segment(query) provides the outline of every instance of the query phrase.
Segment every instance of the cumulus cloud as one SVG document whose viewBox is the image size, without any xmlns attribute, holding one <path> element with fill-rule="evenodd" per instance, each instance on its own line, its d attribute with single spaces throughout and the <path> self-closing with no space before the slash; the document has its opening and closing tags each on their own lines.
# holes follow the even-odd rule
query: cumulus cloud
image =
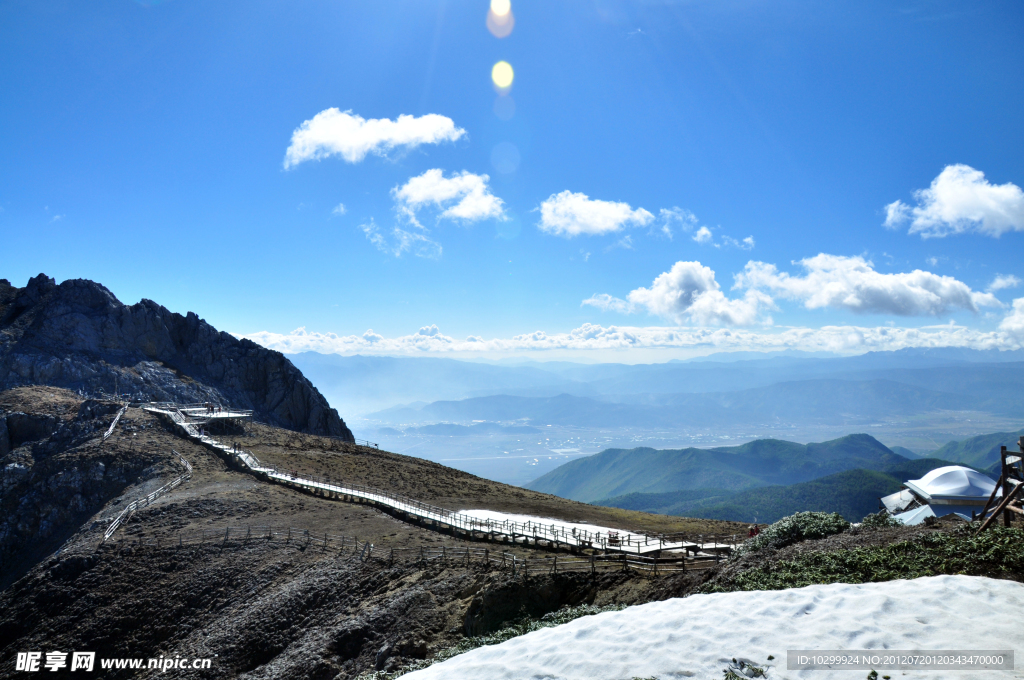
<svg viewBox="0 0 1024 680">
<path fill-rule="evenodd" d="M 336 108 L 330 108 L 319 113 L 311 119 L 304 122 L 294 131 L 284 161 L 284 167 L 288 169 L 308 160 L 318 160 L 334 155 L 340 156 L 349 163 L 359 163 L 370 153 L 383 156 L 395 148 L 412 149 L 424 144 L 435 144 L 447 141 L 454 141 L 465 135 L 465 130 L 457 127 L 450 118 L 435 113 L 422 116 L 400 115 L 396 120 L 384 119 L 365 119 L 349 110 L 343 112 Z"/>
<path fill-rule="evenodd" d="M 714 271 L 698 262 L 679 261 L 667 272 L 663 273 L 656 278 L 649 289 L 641 287 L 629 293 L 628 298 L 631 309 L 644 308 L 652 314 L 681 323 L 686 320 L 705 325 L 744 326 L 756 323 L 762 309 L 774 307 L 769 296 L 758 290 L 748 290 L 742 299 L 729 299 L 722 293 L 716 280 Z"/>
<path fill-rule="evenodd" d="M 820 328 L 794 327 L 759 331 L 731 328 L 709 328 L 604 326 L 587 323 L 566 333 L 548 333 L 540 331 L 503 338 L 486 339 L 473 335 L 461 340 L 445 335 L 432 325 L 412 334 L 393 338 L 385 338 L 369 330 L 360 336 L 310 332 L 303 328 L 284 334 L 265 331 L 240 336 L 284 353 L 311 351 L 323 353 L 354 354 L 414 355 L 429 353 L 502 353 L 562 350 L 695 349 L 742 350 L 765 351 L 789 349 L 846 353 L 872 351 L 888 351 L 914 347 L 962 347 L 976 349 L 1014 350 L 1024 347 L 1024 297 L 1014 301 L 1013 310 L 1004 320 L 998 331 L 987 332 L 951 324 L 914 328 L 889 327 L 827 326 Z"/>
<path fill-rule="evenodd" d="M 442 253 L 442 247 L 423 233 L 409 231 L 396 226 L 386 233 L 377 226 L 372 217 L 368 222 L 361 224 L 360 228 L 368 240 L 381 252 L 398 257 L 406 253 L 411 253 L 416 256 L 431 259 L 439 259 Z"/>
<path fill-rule="evenodd" d="M 1021 280 L 1017 277 L 1013 275 L 997 275 L 988 288 L 989 291 L 994 291 L 1011 288 L 1015 288 L 1021 284 Z"/>
<path fill-rule="evenodd" d="M 574 193 L 567 190 L 552 195 L 540 204 L 541 221 L 538 226 L 543 231 L 560 236 L 571 237 L 583 234 L 592 235 L 599 235 L 618 231 L 624 228 L 634 226 L 644 226 L 654 221 L 654 215 L 643 208 L 632 209 L 630 205 L 624 202 L 616 202 L 593 199 L 582 193 Z"/>
<path fill-rule="evenodd" d="M 1018 298 L 1013 301 L 1011 310 L 1000 324 L 999 329 L 1001 331 L 1011 338 L 1015 339 L 1019 346 L 1024 346 L 1024 298 Z"/>
<path fill-rule="evenodd" d="M 910 207 L 899 199 L 885 206 L 886 217 L 882 225 L 889 229 L 897 229 L 909 218 L 910 212 Z"/>
<path fill-rule="evenodd" d="M 491 193 L 488 186 L 489 176 L 485 174 L 479 175 L 464 171 L 445 178 L 441 169 L 431 169 L 418 176 L 411 178 L 403 186 L 394 188 L 391 192 L 396 204 L 396 209 L 414 225 L 421 226 L 416 217 L 417 211 L 428 206 L 443 208 L 437 219 L 450 219 L 467 223 L 490 219 L 506 220 L 503 201 Z"/>
<path fill-rule="evenodd" d="M 735 288 L 760 289 L 768 290 L 782 297 L 801 301 L 807 309 L 830 307 L 861 313 L 877 313 L 904 316 L 941 314 L 952 309 L 964 309 L 977 312 L 979 306 L 1003 306 L 992 294 L 974 291 L 964 283 L 954 278 L 919 270 L 907 273 L 883 274 L 873 269 L 873 263 L 861 257 L 834 256 L 823 253 L 797 262 L 807 273 L 803 276 L 794 276 L 777 270 L 775 265 L 762 262 L 749 261 L 743 272 L 735 277 Z"/>
<path fill-rule="evenodd" d="M 913 192 L 916 205 L 912 207 L 898 200 L 885 207 L 886 215 L 884 225 L 889 228 L 895 228 L 910 220 L 909 233 L 920 233 L 923 238 L 944 236 L 972 231 L 995 237 L 1007 232 L 1024 230 L 1024 190 L 1011 183 L 996 185 L 986 180 L 983 172 L 962 164 L 945 166 L 928 188 Z"/>
<path fill-rule="evenodd" d="M 332 214 L 340 216 L 346 214 L 347 209 L 344 203 L 340 203 L 332 209 Z"/>
<path fill-rule="evenodd" d="M 692 239 L 699 244 L 707 244 L 712 242 L 713 238 L 711 231 L 705 226 L 701 226 L 692 238 Z"/>
</svg>

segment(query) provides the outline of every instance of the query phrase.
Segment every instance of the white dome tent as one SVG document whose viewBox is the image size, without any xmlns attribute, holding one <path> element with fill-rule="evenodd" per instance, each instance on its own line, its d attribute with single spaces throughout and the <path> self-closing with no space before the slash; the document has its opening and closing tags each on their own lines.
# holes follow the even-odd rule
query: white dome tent
<svg viewBox="0 0 1024 680">
<path fill-rule="evenodd" d="M 943 516 L 955 514 L 970 522 L 974 514 L 982 510 L 996 486 L 996 482 L 986 475 L 970 468 L 954 465 L 934 469 L 920 479 L 904 482 L 905 489 L 881 499 L 882 504 L 897 519 L 906 524 L 918 524 L 930 516 Z M 1001 489 L 996 494 L 997 498 L 1001 496 Z"/>
</svg>

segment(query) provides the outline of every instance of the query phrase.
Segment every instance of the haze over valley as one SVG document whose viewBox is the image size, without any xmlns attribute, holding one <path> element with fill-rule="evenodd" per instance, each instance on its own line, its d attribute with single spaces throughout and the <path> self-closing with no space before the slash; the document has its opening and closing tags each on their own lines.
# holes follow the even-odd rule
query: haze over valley
<svg viewBox="0 0 1024 680">
<path fill-rule="evenodd" d="M 346 414 L 358 437 L 499 481 L 524 485 L 569 461 L 611 448 L 646 447 L 660 449 L 725 446 L 769 438 L 802 443 L 825 441 L 858 432 L 868 433 L 891 447 L 902 447 L 909 456 L 924 456 L 951 442 L 986 433 L 1018 429 L 1017 415 L 1024 410 L 1024 394 L 1017 387 L 1024 378 L 1024 351 L 979 351 L 959 349 L 909 350 L 826 357 L 796 354 L 720 353 L 697 360 L 638 365 L 524 361 L 484 363 L 435 358 L 324 355 L 310 352 L 288 355 L 333 405 Z"/>
</svg>

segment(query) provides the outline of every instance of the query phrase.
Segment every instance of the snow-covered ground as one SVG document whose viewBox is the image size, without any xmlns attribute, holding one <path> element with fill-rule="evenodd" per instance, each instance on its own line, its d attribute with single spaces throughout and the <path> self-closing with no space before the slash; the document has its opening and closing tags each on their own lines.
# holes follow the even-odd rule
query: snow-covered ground
<svg viewBox="0 0 1024 680">
<path fill-rule="evenodd" d="M 1009 649 L 1024 653 L 1024 630 L 1016 613 L 1024 612 L 1024 584 L 970 576 L 939 576 L 912 580 L 858 585 L 834 584 L 779 591 L 760 591 L 690 596 L 584 617 L 563 625 L 534 632 L 497 645 L 482 647 L 403 677 L 408 680 L 486 680 L 518 679 L 627 680 L 634 677 L 673 680 L 692 677 L 720 680 L 733 658 L 769 667 L 766 677 L 773 680 L 788 678 L 859 680 L 869 671 L 835 670 L 786 671 L 787 649 L 974 650 Z M 879 678 L 975 680 L 1024 677 L 1020 671 L 879 671 Z"/>
</svg>

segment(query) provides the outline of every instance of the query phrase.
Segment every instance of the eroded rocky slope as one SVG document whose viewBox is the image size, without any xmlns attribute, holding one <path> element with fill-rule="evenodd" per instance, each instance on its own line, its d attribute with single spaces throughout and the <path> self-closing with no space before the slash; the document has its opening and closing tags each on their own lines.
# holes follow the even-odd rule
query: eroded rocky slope
<svg viewBox="0 0 1024 680">
<path fill-rule="evenodd" d="M 353 439 L 350 430 L 318 391 L 284 355 L 217 330 L 190 311 L 185 317 L 148 300 L 125 306 L 106 287 L 89 280 L 67 280 L 59 285 L 41 273 L 22 288 L 13 287 L 6 279 L 0 279 L 0 389 L 24 385 L 52 385 L 92 394 L 120 392 L 138 400 L 189 402 L 211 401 L 254 410 L 259 420 L 298 431 Z"/>
</svg>

